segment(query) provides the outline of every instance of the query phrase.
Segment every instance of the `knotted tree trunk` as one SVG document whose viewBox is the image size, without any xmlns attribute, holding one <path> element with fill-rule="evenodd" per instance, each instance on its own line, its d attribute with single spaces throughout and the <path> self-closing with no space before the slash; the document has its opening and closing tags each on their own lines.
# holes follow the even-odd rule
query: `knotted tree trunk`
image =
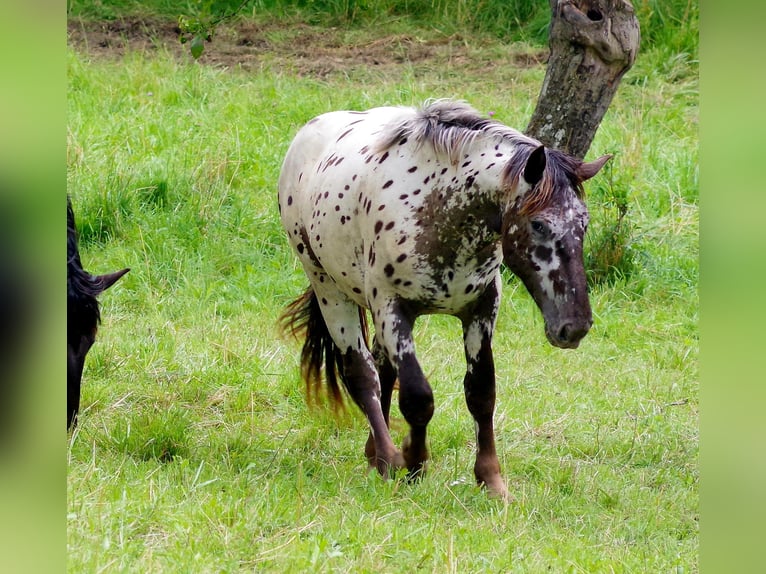
<svg viewBox="0 0 766 574">
<path fill-rule="evenodd" d="M 622 77 L 635 61 L 640 39 L 639 24 L 632 5 L 628 0 L 550 0 L 552 16 L 549 32 L 550 54 L 546 74 L 535 111 L 526 130 L 527 134 L 543 142 L 546 146 L 558 148 L 581 159 L 585 157 L 600 123 L 618 87 Z"/>
</svg>

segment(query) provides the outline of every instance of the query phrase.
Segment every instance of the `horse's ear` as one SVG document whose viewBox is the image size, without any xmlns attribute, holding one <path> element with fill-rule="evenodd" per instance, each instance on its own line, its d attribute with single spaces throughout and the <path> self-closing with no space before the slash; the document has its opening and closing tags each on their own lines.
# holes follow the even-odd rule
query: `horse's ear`
<svg viewBox="0 0 766 574">
<path fill-rule="evenodd" d="M 531 186 L 533 186 L 541 180 L 546 166 L 546 160 L 545 149 L 543 145 L 540 145 L 531 152 L 524 169 L 523 176 L 525 181 Z"/>
<path fill-rule="evenodd" d="M 98 287 L 98 292 L 100 293 L 106 290 L 116 283 L 116 282 L 131 269 L 126 268 L 125 269 L 115 272 L 94 277 L 94 281 Z"/>
<path fill-rule="evenodd" d="M 585 181 L 595 176 L 602 168 L 606 163 L 609 160 L 613 157 L 612 154 L 607 154 L 591 162 L 581 164 L 576 170 L 576 174 L 580 182 Z"/>
</svg>

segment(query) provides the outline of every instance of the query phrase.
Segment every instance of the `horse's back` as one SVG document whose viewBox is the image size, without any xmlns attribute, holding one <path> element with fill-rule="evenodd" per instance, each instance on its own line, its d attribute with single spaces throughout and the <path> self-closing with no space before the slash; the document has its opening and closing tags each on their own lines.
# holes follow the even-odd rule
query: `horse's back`
<svg viewBox="0 0 766 574">
<path fill-rule="evenodd" d="M 380 107 L 361 112 L 339 111 L 326 113 L 311 120 L 301 128 L 292 142 L 284 160 L 279 180 L 279 203 L 283 225 L 310 278 L 314 277 L 314 271 L 320 269 L 328 273 L 339 288 L 360 304 L 365 303 L 362 294 L 366 264 L 362 253 L 365 229 L 362 223 L 369 216 L 359 202 L 364 190 L 370 188 L 383 172 L 373 171 L 369 162 L 379 141 L 389 125 L 415 113 L 414 108 L 392 107 Z"/>
<path fill-rule="evenodd" d="M 489 265 L 484 269 L 486 276 L 476 277 L 474 267 L 499 258 L 496 232 L 489 229 L 465 229 L 466 221 L 476 221 L 482 227 L 487 208 L 481 206 L 469 217 L 465 182 L 457 179 L 487 177 L 495 160 L 490 158 L 481 160 L 491 164 L 479 176 L 479 166 L 455 166 L 448 154 L 438 154 L 432 146 L 425 146 L 416 138 L 403 135 L 394 143 L 392 139 L 418 112 L 415 108 L 373 108 L 365 112 L 331 112 L 311 120 L 296 135 L 285 158 L 279 184 L 279 201 L 283 226 L 312 284 L 325 282 L 332 285 L 360 306 L 366 306 L 377 291 L 381 299 L 393 297 L 419 301 L 424 308 L 440 311 L 457 310 L 482 287 L 491 282 L 496 267 Z M 447 279 L 451 284 L 451 293 L 442 286 Z M 452 212 L 445 199 L 453 195 Z M 434 269 L 434 261 L 446 268 Z M 431 197 L 434 189 L 442 195 Z"/>
<path fill-rule="evenodd" d="M 336 111 L 325 113 L 312 119 L 301 128 L 291 143 L 282 168 L 281 177 L 289 176 L 299 169 L 314 165 L 325 155 L 335 150 L 348 152 L 353 146 L 360 147 L 370 145 L 383 128 L 397 118 L 414 114 L 414 109 L 401 107 L 378 107 L 363 112 L 349 111 Z"/>
</svg>

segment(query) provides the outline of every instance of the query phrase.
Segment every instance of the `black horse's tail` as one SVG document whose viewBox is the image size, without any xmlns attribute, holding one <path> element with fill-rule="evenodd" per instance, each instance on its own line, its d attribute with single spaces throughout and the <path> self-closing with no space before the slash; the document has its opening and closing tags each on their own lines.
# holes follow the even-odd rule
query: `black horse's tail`
<svg viewBox="0 0 766 574">
<path fill-rule="evenodd" d="M 280 318 L 280 322 L 283 332 L 288 333 L 299 339 L 305 337 L 301 355 L 301 374 L 306 386 L 308 403 L 316 403 L 322 387 L 322 370 L 324 366 L 324 375 L 330 405 L 334 411 L 343 410 L 343 397 L 338 381 L 339 377 L 343 382 L 343 355 L 333 340 L 321 312 L 317 296 L 310 286 L 304 293 L 289 304 Z M 367 319 L 364 313 L 360 308 L 360 318 Z M 362 324 L 366 331 L 366 321 Z"/>
</svg>

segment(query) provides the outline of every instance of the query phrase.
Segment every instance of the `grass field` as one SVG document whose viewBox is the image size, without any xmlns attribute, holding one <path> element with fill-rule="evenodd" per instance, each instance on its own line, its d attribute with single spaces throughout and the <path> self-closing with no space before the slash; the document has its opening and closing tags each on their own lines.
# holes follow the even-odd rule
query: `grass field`
<svg viewBox="0 0 766 574">
<path fill-rule="evenodd" d="M 80 426 L 68 439 L 67 546 L 70 572 L 405 572 L 693 572 L 698 570 L 698 223 L 696 54 L 681 51 L 668 58 L 664 47 L 646 51 L 625 78 L 588 155 L 616 154 L 611 165 L 586 188 L 594 221 L 589 250 L 607 224 L 617 196 L 629 206 L 625 261 L 591 288 L 595 325 L 577 352 L 554 349 L 545 340 L 540 314 L 523 288 L 508 276 L 494 344 L 498 377 L 497 434 L 501 464 L 515 502 L 507 506 L 490 499 L 473 485 L 473 424 L 462 397 L 463 356 L 459 323 L 447 317 L 424 317 L 417 326 L 418 353 L 435 391 L 436 413 L 429 428 L 432 459 L 428 476 L 416 485 L 364 474 L 365 421 L 354 411 L 339 421 L 305 406 L 298 370 L 299 343 L 279 338 L 275 325 L 282 307 L 305 287 L 306 281 L 283 236 L 277 213 L 275 183 L 282 158 L 295 131 L 312 116 L 334 109 L 418 103 L 429 97 L 460 97 L 511 126 L 525 127 L 544 75 L 544 64 L 517 65 L 512 54 L 538 49 L 487 35 L 461 37 L 461 68 L 423 59 L 383 66 L 351 65 L 316 76 L 282 58 L 247 70 L 200 65 L 160 50 L 104 59 L 72 47 L 68 53 L 67 181 L 78 219 L 83 263 L 93 273 L 131 266 L 132 271 L 103 297 L 103 327 L 86 365 Z M 317 29 L 335 43 L 389 41 L 390 28 Z M 281 46 L 291 44 L 290 28 L 277 28 L 269 38 Z M 392 430 L 397 443 L 405 433 L 405 422 L 394 408 Z M 418 36 L 428 42 L 437 33 L 424 26 Z"/>
</svg>

